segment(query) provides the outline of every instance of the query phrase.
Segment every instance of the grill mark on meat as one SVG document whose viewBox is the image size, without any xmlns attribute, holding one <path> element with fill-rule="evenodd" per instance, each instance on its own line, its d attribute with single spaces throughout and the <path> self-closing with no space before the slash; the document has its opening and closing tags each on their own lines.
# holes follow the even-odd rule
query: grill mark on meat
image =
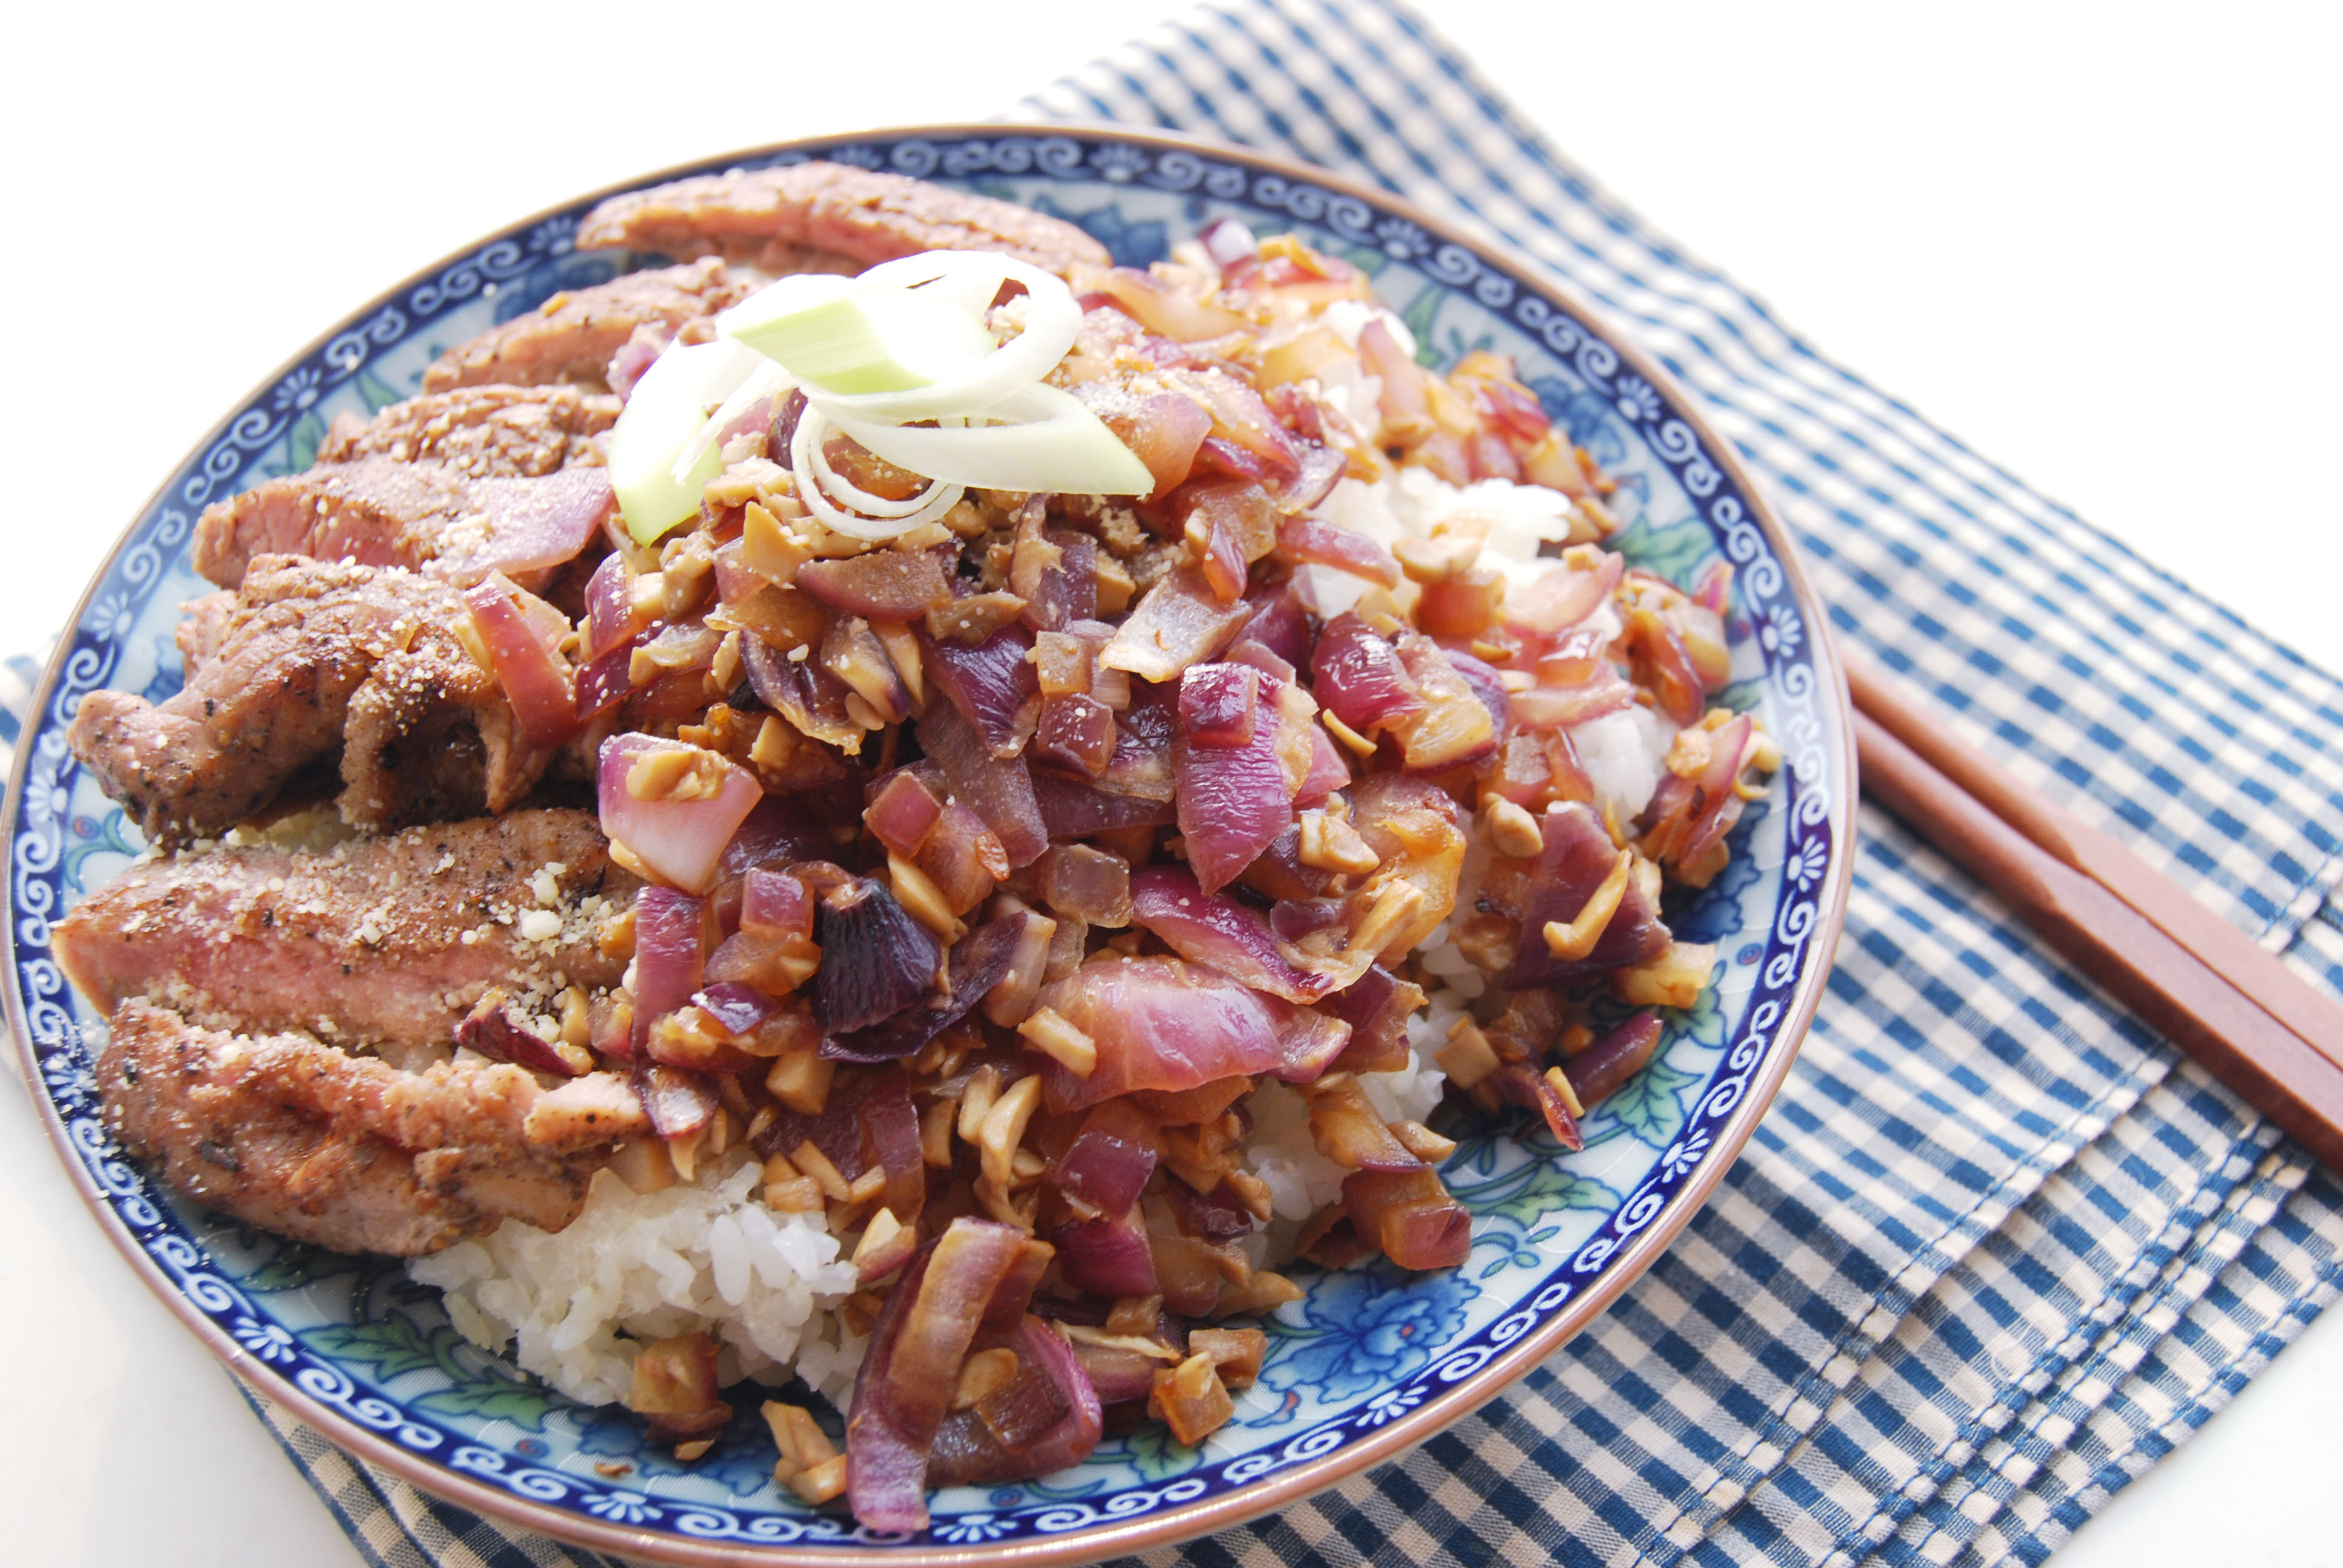
<svg viewBox="0 0 2343 1568">
<path fill-rule="evenodd" d="M 152 839 L 216 831 L 246 819 L 306 764 L 340 749 L 343 819 L 368 829 L 504 809 L 520 800 L 543 773 L 549 754 L 527 748 L 499 683 L 473 660 L 451 630 L 468 612 L 450 585 L 407 571 L 263 556 L 248 570 L 216 646 L 177 693 L 157 707 L 131 693 L 100 690 L 85 696 L 67 737 L 74 753 Z"/>
<path fill-rule="evenodd" d="M 206 508 L 196 524 L 190 558 L 196 571 L 225 588 L 235 588 L 259 556 L 283 555 L 417 569 L 466 587 L 501 568 L 523 588 L 537 588 L 558 565 L 583 548 L 616 509 L 616 498 L 600 466 L 581 465 L 538 477 L 473 477 L 433 464 L 370 457 L 278 477 Z"/>
<path fill-rule="evenodd" d="M 489 1229 L 508 1216 L 552 1231 L 564 1228 L 582 1208 L 588 1181 L 618 1141 L 649 1130 L 639 1108 L 616 1074 L 596 1073 L 548 1091 L 518 1066 L 440 1063 L 417 1074 L 292 1033 L 252 1036 L 201 1028 L 172 1010 L 133 999 L 117 1008 L 97 1070 L 105 1122 L 132 1155 L 148 1163 L 184 1197 L 266 1230 L 344 1251 L 418 1256 Z"/>
<path fill-rule="evenodd" d="M 605 444 L 596 438 L 611 428 L 622 407 L 618 398 L 561 385 L 529 387 L 487 385 L 426 394 L 388 406 L 364 420 L 349 411 L 337 416 L 317 454 L 318 465 L 347 464 L 373 457 L 435 465 L 467 477 L 538 477 L 571 466 L 601 466 Z"/>
<path fill-rule="evenodd" d="M 672 267 L 633 273 L 598 286 L 556 294 L 536 310 L 502 324 L 447 351 L 427 370 L 423 383 L 427 393 L 488 384 L 524 386 L 567 383 L 596 391 L 608 391 L 608 365 L 639 327 L 656 323 L 671 331 L 730 306 L 764 280 L 729 269 L 712 256 Z"/>
<path fill-rule="evenodd" d="M 53 929 L 54 955 L 74 986 L 106 1010 L 133 997 L 165 1004 L 201 1023 L 269 1032 L 298 1030 L 339 1043 L 444 1043 L 490 986 L 540 1002 L 567 984 L 597 990 L 618 985 L 624 968 L 599 950 L 598 898 L 615 910 L 630 904 L 637 880 L 613 865 L 593 814 L 577 809 L 526 810 L 346 842 L 324 853 L 269 848 L 229 849 L 145 859 L 82 901 Z M 517 931 L 521 916 L 542 907 L 561 917 L 561 931 L 552 940 L 527 941 Z M 540 869 L 554 865 L 555 904 L 544 906 L 532 884 Z"/>
<path fill-rule="evenodd" d="M 576 243 L 580 249 L 626 247 L 678 256 L 719 256 L 772 273 L 815 270 L 847 271 L 935 248 L 1003 252 L 1062 276 L 1078 263 L 1108 267 L 1113 260 L 1102 244 L 1074 225 L 1020 206 L 894 174 L 815 160 L 789 166 L 696 176 L 606 199 L 582 223 Z"/>
</svg>

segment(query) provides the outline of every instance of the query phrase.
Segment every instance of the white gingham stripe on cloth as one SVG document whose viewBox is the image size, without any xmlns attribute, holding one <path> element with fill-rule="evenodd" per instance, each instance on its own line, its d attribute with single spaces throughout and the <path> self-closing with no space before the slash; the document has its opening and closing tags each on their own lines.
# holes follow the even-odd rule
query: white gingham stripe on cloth
<svg viewBox="0 0 2343 1568">
<path fill-rule="evenodd" d="M 1866 813 L 1845 939 L 1822 1013 L 1776 1105 L 1706 1211 L 1610 1313 L 1510 1392 L 1400 1461 L 1259 1523 L 1149 1559 L 1206 1564 L 2039 1562 L 2109 1496 L 2204 1422 L 2333 1298 L 2343 1277 L 2343 1185 L 2035 943 L 1983 890 L 1878 813 Z M 1839 631 L 1923 689 L 2028 779 L 2125 840 L 2329 991 L 2343 993 L 2343 915 L 2330 897 L 2343 870 L 2343 689 L 1805 347 L 1725 277 L 1676 252 L 1556 156 L 1418 17 L 1384 1 L 1248 0 L 1192 13 L 1021 106 L 1019 114 L 1169 125 L 1300 157 L 1397 193 L 1559 277 L 1664 360 L 1740 448 L 1797 534 Z M 408 1568 L 603 1563 L 447 1507 L 346 1458 L 278 1410 L 261 1410 L 370 1562 Z"/>
</svg>

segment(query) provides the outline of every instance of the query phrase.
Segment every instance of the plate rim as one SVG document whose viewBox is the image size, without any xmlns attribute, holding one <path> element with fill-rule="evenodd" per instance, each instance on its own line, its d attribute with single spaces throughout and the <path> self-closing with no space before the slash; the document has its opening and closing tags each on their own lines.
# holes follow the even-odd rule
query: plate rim
<svg viewBox="0 0 2343 1568">
<path fill-rule="evenodd" d="M 865 1553 L 893 1568 L 1035 1568 L 1101 1560 L 1222 1531 L 1322 1490 L 1414 1447 L 1502 1392 L 1589 1325 L 1645 1272 L 1713 1197 L 1773 1102 L 1802 1047 L 1825 990 L 1846 914 L 1855 849 L 1856 770 L 1849 696 L 1824 603 L 1808 579 L 1795 540 L 1733 446 L 1718 434 L 1674 376 L 1605 318 L 1568 280 L 1551 277 L 1502 237 L 1487 243 L 1388 191 L 1281 156 L 1185 133 L 1082 119 L 878 126 L 769 143 L 692 159 L 582 193 L 489 231 L 382 290 L 303 345 L 228 407 L 138 507 L 79 596 L 34 691 L 0 809 L 0 849 L 8 861 L 0 887 L 8 955 L 0 997 L 16 1060 L 52 1151 L 108 1238 L 144 1283 L 247 1389 L 291 1410 L 347 1452 L 453 1504 L 577 1545 L 683 1568 L 833 1568 Z M 20 990 L 14 849 L 33 749 L 34 719 L 46 711 L 90 601 L 140 525 L 185 467 L 226 434 L 240 412 L 345 331 L 480 250 L 484 244 L 596 201 L 720 166 L 888 139 L 1045 136 L 1051 131 L 1209 156 L 1360 200 L 1418 224 L 1428 235 L 1492 261 L 1525 286 L 1552 299 L 1659 392 L 1741 493 L 1805 617 L 1818 682 L 1817 710 L 1834 720 L 1825 780 L 1838 854 L 1818 898 L 1805 967 L 1775 1036 L 1778 1043 L 1719 1132 L 1715 1148 L 1664 1214 L 1629 1239 L 1595 1288 L 1569 1301 L 1463 1379 L 1363 1438 L 1212 1498 L 1059 1534 L 985 1544 L 877 1547 L 863 1543 L 732 1545 L 604 1523 L 551 1508 L 426 1461 L 325 1404 L 260 1360 L 192 1305 L 135 1238 L 80 1160 L 42 1080 Z"/>
</svg>

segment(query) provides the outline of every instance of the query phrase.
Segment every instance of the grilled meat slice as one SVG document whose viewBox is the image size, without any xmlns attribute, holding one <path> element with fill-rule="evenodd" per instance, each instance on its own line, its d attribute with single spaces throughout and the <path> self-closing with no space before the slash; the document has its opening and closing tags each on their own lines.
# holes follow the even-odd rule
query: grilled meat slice
<svg viewBox="0 0 2343 1568">
<path fill-rule="evenodd" d="M 679 256 L 719 256 L 770 272 L 849 271 L 934 248 L 1003 252 L 1062 275 L 1077 263 L 1107 267 L 1113 260 L 1104 246 L 1076 226 L 1001 200 L 968 194 L 895 174 L 819 161 L 787 166 L 691 177 L 606 199 L 580 226 L 577 243 L 581 249 L 621 246 Z"/>
<path fill-rule="evenodd" d="M 729 269 L 712 256 L 675 266 L 629 274 L 605 284 L 555 295 L 537 310 L 504 323 L 445 353 L 427 371 L 424 383 L 427 393 L 486 384 L 532 385 L 567 383 L 596 391 L 607 390 L 608 363 L 639 327 L 655 326 L 672 331 L 735 303 L 764 280 Z"/>
<path fill-rule="evenodd" d="M 624 970 L 596 945 L 600 912 L 630 904 L 636 879 L 610 864 L 607 841 L 588 811 L 527 810 L 346 841 L 327 853 L 246 847 L 144 859 L 78 904 L 53 930 L 54 953 L 73 985 L 106 1010 L 134 996 L 165 1004 L 197 1020 L 267 1032 L 300 1030 L 335 1042 L 448 1042 L 468 1010 L 492 985 L 518 995 L 546 995 L 571 983 L 592 990 L 616 986 Z M 557 925 L 549 936 L 532 940 L 522 931 L 528 926 Z"/>
<path fill-rule="evenodd" d="M 588 1180 L 619 1140 L 648 1131 L 639 1107 L 617 1075 L 598 1072 L 548 1091 L 520 1067 L 439 1063 L 417 1074 L 296 1034 L 244 1035 L 203 1029 L 167 1009 L 133 999 L 117 1008 L 97 1069 L 106 1124 L 133 1155 L 149 1162 L 181 1194 L 265 1230 L 342 1251 L 415 1255 L 436 1251 L 510 1217 L 554 1231 L 566 1226 L 582 1208 Z"/>
<path fill-rule="evenodd" d="M 316 456 L 319 465 L 346 464 L 374 457 L 432 464 L 468 477 L 538 477 L 567 467 L 602 465 L 604 444 L 594 439 L 613 427 L 622 406 L 618 398 L 567 386 L 524 387 L 488 385 L 428 393 L 391 405 L 365 421 L 347 412 L 337 417 Z"/>
<path fill-rule="evenodd" d="M 196 524 L 190 558 L 197 571 L 226 588 L 238 586 L 253 559 L 265 555 L 294 555 L 372 566 L 403 566 L 468 587 L 499 569 L 525 588 L 539 588 L 553 569 L 580 554 L 617 508 L 608 475 L 598 466 L 578 466 L 540 477 L 470 478 L 447 467 L 375 457 L 281 477 L 206 508 Z"/>
<path fill-rule="evenodd" d="M 526 747 L 499 683 L 472 659 L 452 630 L 468 612 L 450 585 L 407 571 L 266 556 L 253 562 L 211 655 L 198 665 L 181 691 L 157 707 L 133 694 L 101 689 L 84 698 L 67 738 L 75 754 L 152 839 L 219 830 L 246 819 L 302 766 L 341 749 L 344 819 L 366 829 L 502 809 L 518 802 L 542 775 L 548 755 Z"/>
<path fill-rule="evenodd" d="M 223 590 L 181 605 L 183 618 L 175 631 L 175 640 L 183 657 L 183 681 L 192 681 L 199 668 L 216 650 L 236 611 L 239 597 L 233 591 Z"/>
</svg>

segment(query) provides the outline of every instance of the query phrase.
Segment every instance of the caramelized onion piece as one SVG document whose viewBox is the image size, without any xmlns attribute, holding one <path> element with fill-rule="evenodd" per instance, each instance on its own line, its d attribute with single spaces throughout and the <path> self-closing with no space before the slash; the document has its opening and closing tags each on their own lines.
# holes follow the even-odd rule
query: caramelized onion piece
<svg viewBox="0 0 2343 1568">
<path fill-rule="evenodd" d="M 1591 1107 L 1614 1092 L 1648 1063 L 1661 1043 L 1662 1021 L 1656 1012 L 1644 1011 L 1609 1031 L 1564 1064 L 1564 1070 L 1583 1107 Z"/>
<path fill-rule="evenodd" d="M 1097 1105 L 1050 1172 L 1050 1179 L 1063 1193 L 1106 1213 L 1120 1213 L 1132 1208 L 1160 1158 L 1161 1125 L 1126 1098 L 1116 1098 Z"/>
<path fill-rule="evenodd" d="M 833 889 L 821 899 L 817 912 L 817 931 L 823 956 L 812 985 L 813 1011 L 827 1033 L 839 1034 L 864 1029 L 892 1017 L 925 995 L 934 983 L 942 955 L 932 935 L 902 908 L 881 881 L 860 877 Z"/>
<path fill-rule="evenodd" d="M 1417 1271 L 1462 1265 L 1472 1247 L 1470 1214 L 1448 1194 L 1437 1172 L 1420 1166 L 1399 1171 L 1360 1171 L 1343 1180 L 1343 1202 L 1358 1237 L 1377 1246 L 1401 1267 Z"/>
<path fill-rule="evenodd" d="M 1022 1421 L 1011 1426 L 1008 1398 L 988 1416 L 982 1405 L 947 1416 L 936 1434 L 926 1479 L 937 1486 L 1007 1484 L 1051 1474 L 1082 1462 L 1095 1449 L 1103 1429 L 1101 1396 L 1072 1346 L 1039 1317 L 1026 1316 L 1009 1343 L 1021 1366 L 1019 1383 L 1031 1377 L 1044 1381 L 1065 1412 L 1055 1423 L 1035 1432 Z M 1029 1388 L 1012 1396 L 1018 1407 L 1029 1412 L 1046 1407 Z M 1004 1443 L 996 1427 L 1028 1438 L 1023 1446 L 1012 1448 Z"/>
<path fill-rule="evenodd" d="M 1204 892 L 1192 874 L 1175 867 L 1151 867 L 1131 875 L 1131 918 L 1192 962 L 1210 965 L 1253 988 L 1300 1004 L 1318 1001 L 1334 990 L 1335 977 L 1299 968 L 1282 952 L 1267 921 L 1258 911 L 1223 894 Z"/>
<path fill-rule="evenodd" d="M 1314 1078 L 1349 1039 L 1348 1025 L 1256 992 L 1215 970 L 1166 958 L 1107 955 L 1094 960 L 1044 990 L 1041 1000 L 1097 1043 L 1098 1061 L 1088 1078 L 1079 1078 L 1053 1061 L 1045 1068 L 1046 1091 L 1053 1109 L 1080 1108 L 1131 1091 L 1182 1091 L 1218 1080 L 1262 1074 Z"/>
<path fill-rule="evenodd" d="M 1519 956 L 1503 980 L 1509 990 L 1547 989 L 1654 960 L 1665 951 L 1671 940 L 1667 930 L 1632 878 L 1594 946 L 1580 960 L 1557 959 L 1542 935 L 1549 921 L 1571 922 L 1614 870 L 1620 854 L 1592 809 L 1575 801 L 1550 810 L 1540 819 L 1544 845 L 1531 880 L 1534 890 L 1522 914 L 1523 937 Z"/>
<path fill-rule="evenodd" d="M 847 1425 L 849 1497 L 857 1522 L 876 1532 L 910 1532 L 924 1529 L 930 1522 L 924 1495 L 930 1447 L 945 1414 L 962 1361 L 999 1284 L 1024 1255 L 1026 1237 L 1011 1226 L 965 1217 L 955 1220 L 932 1246 L 912 1261 L 881 1310 L 854 1388 Z"/>
</svg>

